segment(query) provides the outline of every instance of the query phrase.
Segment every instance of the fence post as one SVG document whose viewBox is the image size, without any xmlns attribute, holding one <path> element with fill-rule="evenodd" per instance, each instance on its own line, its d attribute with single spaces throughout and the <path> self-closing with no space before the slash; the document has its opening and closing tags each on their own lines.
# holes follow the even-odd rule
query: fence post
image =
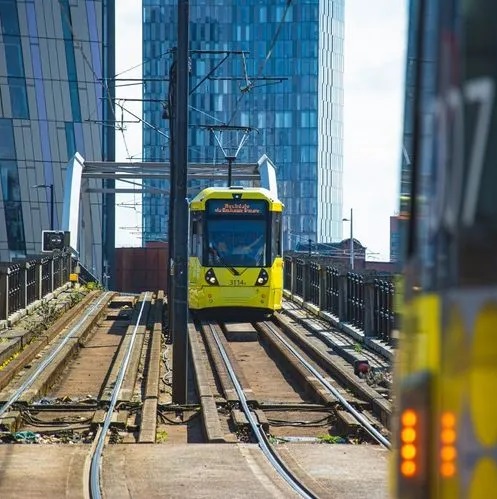
<svg viewBox="0 0 497 499">
<path fill-rule="evenodd" d="M 310 289 L 310 279 L 311 275 L 310 270 L 310 260 L 305 260 L 304 262 L 303 273 L 303 284 L 302 291 L 303 297 L 302 297 L 304 302 L 308 302 L 309 301 Z"/>
<path fill-rule="evenodd" d="M 320 311 L 323 311 L 326 307 L 326 293 L 327 289 L 326 282 L 326 267 L 319 265 L 319 293 L 318 306 Z"/>
<path fill-rule="evenodd" d="M 8 301 L 8 290 L 7 273 L 7 269 L 1 269 L 0 272 L 0 320 L 4 320 L 7 319 Z"/>
<path fill-rule="evenodd" d="M 42 296 L 42 269 L 43 265 L 42 264 L 42 260 L 38 260 L 36 264 L 37 268 L 36 269 L 36 278 L 37 300 L 40 300 Z"/>
<path fill-rule="evenodd" d="M 22 267 L 24 276 L 23 283 L 23 289 L 24 287 L 23 296 L 23 308 L 26 309 L 28 304 L 28 271 L 30 267 L 30 266 L 29 262 L 25 262 L 25 263 Z"/>
<path fill-rule="evenodd" d="M 51 268 L 50 277 L 50 281 L 51 285 L 50 292 L 53 292 L 54 290 L 54 269 L 55 265 L 54 261 L 54 257 L 53 254 L 50 260 L 50 270 Z"/>
<path fill-rule="evenodd" d="M 291 292 L 292 296 L 294 295 L 296 287 L 297 272 L 296 271 L 296 259 L 292 257 L 291 262 Z"/>
<path fill-rule="evenodd" d="M 10 304 L 10 268 L 6 268 L 6 294 L 5 307 L 6 305 L 5 312 L 5 316 L 6 320 L 9 316 Z"/>
<path fill-rule="evenodd" d="M 374 283 L 370 281 L 364 283 L 364 305 L 365 309 L 364 326 L 364 335 L 367 337 L 377 336 L 377 331 L 375 331 L 375 302 Z"/>
<path fill-rule="evenodd" d="M 338 317 L 340 322 L 344 322 L 348 319 L 347 312 L 347 301 L 348 297 L 347 286 L 347 274 L 343 275 L 339 275 L 338 278 L 339 298 Z"/>
<path fill-rule="evenodd" d="M 284 269 L 283 267 L 284 275 L 284 289 L 290 292 L 291 294 L 292 290 L 292 259 L 289 257 L 285 257 L 284 260 Z"/>
</svg>

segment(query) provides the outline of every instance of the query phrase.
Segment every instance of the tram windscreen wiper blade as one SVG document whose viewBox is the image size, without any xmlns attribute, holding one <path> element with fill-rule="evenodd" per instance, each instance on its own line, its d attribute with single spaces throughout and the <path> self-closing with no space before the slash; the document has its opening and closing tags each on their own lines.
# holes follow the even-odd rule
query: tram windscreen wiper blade
<svg viewBox="0 0 497 499">
<path fill-rule="evenodd" d="M 218 249 L 212 244 L 211 243 L 211 248 L 214 255 L 224 267 L 226 267 L 233 275 L 238 276 L 241 274 L 233 267 L 229 265 L 227 265 L 220 253 Z"/>
</svg>

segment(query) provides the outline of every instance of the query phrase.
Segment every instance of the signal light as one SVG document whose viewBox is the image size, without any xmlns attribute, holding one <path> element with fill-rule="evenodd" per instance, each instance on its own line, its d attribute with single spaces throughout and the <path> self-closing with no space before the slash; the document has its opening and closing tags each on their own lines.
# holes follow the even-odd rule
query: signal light
<svg viewBox="0 0 497 499">
<path fill-rule="evenodd" d="M 408 409 L 403 412 L 402 417 L 402 424 L 405 426 L 415 426 L 417 422 L 417 416 L 415 412 L 415 411 Z"/>
<path fill-rule="evenodd" d="M 400 448 L 400 473 L 406 478 L 411 478 L 417 475 L 418 469 L 417 462 L 419 438 L 418 417 L 417 413 L 412 409 L 407 409 L 402 412 L 400 420 L 401 423 L 400 436 L 401 443 Z"/>
<path fill-rule="evenodd" d="M 441 444 L 440 449 L 440 475 L 444 478 L 452 478 L 456 473 L 456 466 L 457 450 L 455 444 L 457 439 L 456 426 L 456 418 L 453 412 L 447 411 L 441 414 L 440 441 Z"/>
<path fill-rule="evenodd" d="M 416 471 L 416 464 L 414 461 L 410 460 L 406 460 L 401 463 L 401 473 L 407 478 L 413 477 L 415 475 Z"/>
<path fill-rule="evenodd" d="M 402 458 L 408 461 L 409 461 L 413 460 L 416 456 L 416 447 L 412 444 L 407 444 L 402 446 L 401 450 L 401 454 Z"/>
</svg>

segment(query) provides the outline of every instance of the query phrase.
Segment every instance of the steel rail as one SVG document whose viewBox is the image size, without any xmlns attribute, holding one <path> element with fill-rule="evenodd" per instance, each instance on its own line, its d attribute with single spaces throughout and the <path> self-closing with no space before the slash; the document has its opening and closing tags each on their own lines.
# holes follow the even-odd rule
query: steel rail
<svg viewBox="0 0 497 499">
<path fill-rule="evenodd" d="M 369 421 L 365 418 L 340 394 L 338 390 L 331 385 L 311 364 L 306 361 L 282 335 L 278 332 L 273 324 L 269 322 L 265 322 L 264 324 L 288 349 L 302 364 L 309 372 L 315 376 L 318 380 L 333 396 L 337 398 L 341 405 L 345 408 L 372 437 L 388 449 L 391 449 L 391 444 L 377 429 L 373 427 Z"/>
<path fill-rule="evenodd" d="M 99 298 L 83 316 L 81 320 L 73 327 L 69 331 L 64 339 L 50 354 L 47 358 L 42 361 L 38 367 L 22 385 L 14 392 L 10 398 L 0 409 L 0 417 L 17 401 L 24 391 L 26 391 L 33 383 L 40 374 L 54 358 L 71 338 L 74 332 L 78 330 L 80 327 L 94 311 L 112 292 L 106 292 Z"/>
<path fill-rule="evenodd" d="M 260 448 L 273 467 L 293 489 L 303 497 L 313 499 L 317 497 L 298 480 L 285 465 L 272 447 L 265 433 L 262 429 L 260 423 L 256 421 L 249 407 L 242 388 L 233 369 L 232 365 L 215 329 L 210 323 L 209 326 L 220 352 L 241 403 L 243 410 L 256 437 Z"/>
<path fill-rule="evenodd" d="M 102 430 L 99 434 L 97 443 L 91 460 L 90 473 L 90 495 L 92 499 L 101 499 L 100 482 L 100 472 L 101 458 L 106 436 L 110 425 L 113 413 L 129 362 L 135 341 L 137 330 L 140 324 L 141 318 L 145 304 L 149 294 L 147 291 L 144 296 L 140 310 L 131 338 L 129 346 L 119 372 L 112 394 L 109 407 L 107 411 Z"/>
</svg>

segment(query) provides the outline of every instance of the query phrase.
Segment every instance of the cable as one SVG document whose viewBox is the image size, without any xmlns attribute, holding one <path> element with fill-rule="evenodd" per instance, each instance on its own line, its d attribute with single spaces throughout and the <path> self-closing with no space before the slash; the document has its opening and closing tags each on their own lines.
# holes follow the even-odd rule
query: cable
<svg viewBox="0 0 497 499">
<path fill-rule="evenodd" d="M 165 56 L 166 55 L 170 55 L 173 51 L 175 49 L 168 49 L 167 51 L 159 55 L 145 60 L 141 63 L 127 69 L 119 73 L 116 73 L 114 78 L 116 78 L 127 72 L 132 71 L 132 70 L 144 65 L 145 64 L 154 60 L 159 59 Z"/>
<path fill-rule="evenodd" d="M 166 424 L 167 423 L 175 425 L 180 425 L 191 422 L 193 420 L 201 414 L 198 410 L 192 415 L 187 419 L 181 419 L 180 421 L 176 421 L 169 418 L 161 411 L 159 410 L 157 411 L 162 423 Z"/>
<path fill-rule="evenodd" d="M 256 79 L 260 77 L 271 55 L 284 22 L 288 11 L 291 5 L 292 0 L 286 0 L 286 5 L 281 19 L 279 22 L 274 35 L 272 39 L 271 44 L 264 60 L 261 64 L 258 71 Z M 249 92 L 253 86 L 252 81 L 248 81 L 247 85 L 242 92 L 235 105 L 235 108 L 227 124 L 230 125 L 232 121 L 238 110 L 239 105 L 245 94 Z"/>
<path fill-rule="evenodd" d="M 62 4 L 62 0 L 59 0 L 59 6 L 62 14 L 65 18 L 74 42 L 79 42 L 74 44 L 80 51 L 83 58 L 93 75 L 94 79 L 94 83 L 99 83 L 102 87 L 112 113 L 114 119 L 114 123 L 116 123 L 117 119 L 108 84 L 108 78 L 105 82 L 98 77 L 94 69 L 92 64 L 89 60 L 84 51 L 81 41 L 76 38 L 74 32 L 72 24 L 72 19 L 70 13 L 70 7 L 68 3 L 69 11 L 68 13 Z M 129 157 L 129 151 L 124 132 L 121 127 L 120 131 L 122 134 L 123 140 L 128 157 Z"/>
</svg>

